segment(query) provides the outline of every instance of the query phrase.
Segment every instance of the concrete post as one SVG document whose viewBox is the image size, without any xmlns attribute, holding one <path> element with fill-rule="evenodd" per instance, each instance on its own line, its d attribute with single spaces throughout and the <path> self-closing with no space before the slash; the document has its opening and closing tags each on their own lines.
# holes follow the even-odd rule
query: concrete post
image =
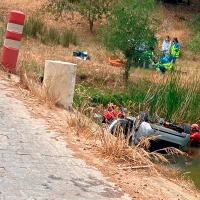
<svg viewBox="0 0 200 200">
<path fill-rule="evenodd" d="M 47 60 L 45 62 L 45 67 L 43 85 L 44 85 L 43 89 L 45 90 L 46 95 L 51 95 L 56 99 L 57 103 L 61 105 L 65 108 L 72 108 L 73 97 L 74 95 L 75 82 L 77 65 L 72 63 L 59 61 Z M 48 90 L 48 94 L 47 93 Z"/>
</svg>

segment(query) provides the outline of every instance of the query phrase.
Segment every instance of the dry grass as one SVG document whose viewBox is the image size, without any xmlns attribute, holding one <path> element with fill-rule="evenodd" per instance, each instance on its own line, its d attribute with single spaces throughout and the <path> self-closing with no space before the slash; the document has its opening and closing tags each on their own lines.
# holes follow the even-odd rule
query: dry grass
<svg viewBox="0 0 200 200">
<path fill-rule="evenodd" d="M 46 15 L 43 18 L 47 24 L 63 29 L 69 27 L 77 32 L 80 41 L 77 46 L 70 45 L 69 48 L 64 48 L 60 46 L 47 46 L 40 43 L 40 41 L 34 40 L 30 38 L 23 38 L 20 49 L 18 60 L 18 68 L 23 61 L 33 60 L 40 66 L 44 66 L 45 60 L 57 60 L 66 61 L 78 64 L 78 70 L 84 70 L 87 72 L 95 71 L 96 72 L 103 71 L 111 73 L 121 73 L 121 68 L 113 67 L 109 66 L 109 58 L 115 56 L 108 52 L 100 45 L 96 43 L 94 39 L 95 35 L 91 35 L 86 21 L 82 20 L 78 14 L 75 14 L 73 20 L 60 20 L 55 22 L 52 16 Z M 177 61 L 177 68 L 182 70 L 189 71 L 196 70 L 199 66 L 198 62 L 199 56 L 194 54 L 186 49 L 186 42 L 192 38 L 192 32 L 187 28 L 186 23 L 186 19 L 190 19 L 194 14 L 189 10 L 194 8 L 192 7 L 180 6 L 176 8 L 175 6 L 170 4 L 165 7 L 160 6 L 161 11 L 162 15 L 159 15 L 159 20 L 161 23 L 159 29 L 160 31 L 157 36 L 159 41 L 158 49 L 161 49 L 161 45 L 163 40 L 166 35 L 169 35 L 171 38 L 176 37 L 179 39 L 181 46 L 181 57 Z M 42 4 L 46 2 L 45 0 L 36 1 L 33 6 L 31 3 L 29 7 L 29 0 L 20 0 L 21 4 L 16 0 L 3 0 L 4 9 L 3 14 L 6 16 L 9 10 L 16 9 L 20 10 L 25 13 L 27 17 L 37 10 Z M 76 58 L 72 56 L 73 50 L 87 51 L 91 57 L 91 61 L 83 61 Z M 184 10 L 184 16 L 178 10 Z M 65 19 L 69 19 L 70 16 L 65 16 L 64 15 Z M 28 59 L 26 56 L 28 53 L 30 56 Z M 172 9 L 176 11 L 172 13 Z M 149 76 L 151 77 L 151 73 Z"/>
<path fill-rule="evenodd" d="M 39 100 L 48 106 L 48 108 L 52 108 L 56 105 L 57 105 L 59 98 L 54 95 L 52 88 L 54 87 L 51 85 L 47 85 L 45 86 L 41 83 L 40 83 L 38 78 L 36 78 L 40 76 L 32 77 L 30 77 L 29 73 L 30 73 L 29 71 L 25 70 L 21 71 L 19 71 L 19 75 L 20 81 L 19 80 L 20 85 L 21 86 L 19 86 L 23 94 L 25 90 L 34 95 L 38 97 Z"/>
<path fill-rule="evenodd" d="M 48 46 L 43 44 L 39 41 L 31 38 L 22 38 L 17 65 L 18 69 L 25 64 L 33 61 L 39 66 L 44 66 L 45 60 L 59 60 L 78 64 L 78 71 L 101 73 L 111 73 L 120 74 L 122 70 L 121 68 L 111 67 L 109 64 L 109 60 L 113 55 L 104 48 L 94 40 L 95 35 L 90 35 L 87 22 L 80 20 L 80 15 L 75 15 L 73 20 L 62 20 L 55 22 L 52 17 L 45 15 L 44 20 L 50 25 L 63 29 L 67 27 L 74 29 L 78 33 L 80 40 L 77 46 L 70 45 L 67 49 L 60 46 Z M 154 161 L 166 163 L 167 161 L 162 155 L 156 152 L 150 153 L 139 147 L 129 146 L 122 134 L 120 137 L 115 137 L 109 133 L 106 129 L 101 129 L 92 123 L 91 119 L 85 118 L 79 111 L 71 114 L 68 120 L 69 125 L 73 127 L 77 136 L 83 136 L 86 138 L 91 140 L 97 147 L 102 155 L 112 160 L 117 160 L 127 166 L 140 166 L 147 165 L 151 171 L 157 172 L 161 170 L 156 164 L 155 166 Z M 168 35 L 172 38 L 176 36 L 179 40 L 181 45 L 181 56 L 177 61 L 177 68 L 185 70 L 188 72 L 195 70 L 199 68 L 198 60 L 199 56 L 194 54 L 187 50 L 185 44 L 193 36 L 186 26 L 185 18 L 191 18 L 193 14 L 188 11 L 184 17 L 177 11 L 178 14 L 172 14 L 170 5 L 168 9 L 162 8 L 163 15 L 160 20 L 162 22 L 160 26 L 161 31 L 157 34 L 159 41 L 159 49 L 161 49 L 161 44 L 165 36 Z M 21 4 L 18 0 L 4 0 L 1 2 L 3 6 L 1 14 L 6 18 L 10 10 L 19 10 L 25 13 L 27 17 L 39 8 L 46 0 L 34 1 L 34 4 L 30 4 L 30 0 L 20 0 Z M 56 103 L 57 99 L 52 96 L 49 92 L 50 87 L 46 89 L 42 95 L 41 86 L 37 81 L 37 74 L 35 79 L 31 79 L 27 76 L 27 72 L 23 71 L 20 75 L 21 79 L 21 83 L 24 87 L 37 95 L 42 101 L 47 103 L 50 107 Z M 91 57 L 91 60 L 82 61 L 72 56 L 73 50 L 87 51 Z M 151 78 L 151 80 L 159 82 L 162 76 L 155 72 L 153 72 L 145 75 L 146 76 Z M 131 76 L 145 76 L 142 74 L 136 74 L 134 70 Z M 148 145 L 148 141 L 146 141 L 144 145 Z M 2 28 L 5 24 L 1 24 Z M 170 148 L 169 153 L 172 153 Z"/>
<path fill-rule="evenodd" d="M 137 146 L 133 145 L 130 145 L 129 140 L 125 138 L 123 132 L 119 133 L 117 137 L 111 134 L 108 129 L 107 125 L 101 127 L 96 124 L 90 119 L 81 114 L 80 112 L 74 111 L 68 118 L 67 122 L 74 130 L 74 134 L 80 138 L 83 137 L 92 143 L 93 148 L 95 148 L 98 153 L 105 159 L 117 163 L 124 168 L 132 168 L 138 169 L 147 168 L 153 175 L 163 173 L 171 174 L 170 169 L 163 167 L 162 169 L 161 163 L 165 165 L 169 163 L 166 157 L 158 152 L 149 152 L 145 150 L 149 143 L 149 140 L 154 138 L 148 138 L 150 139 L 145 138 L 141 144 Z M 174 148 L 168 148 L 164 149 L 167 153 L 167 155 L 183 154 L 184 153 Z M 175 178 L 175 171 L 173 176 Z M 159 166 L 157 165 L 159 162 Z"/>
</svg>

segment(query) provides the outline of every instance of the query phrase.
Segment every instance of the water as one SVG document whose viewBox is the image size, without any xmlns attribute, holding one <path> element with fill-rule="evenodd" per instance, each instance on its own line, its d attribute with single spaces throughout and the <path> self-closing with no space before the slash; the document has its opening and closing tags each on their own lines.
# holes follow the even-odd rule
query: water
<svg viewBox="0 0 200 200">
<path fill-rule="evenodd" d="M 190 147 L 186 149 L 186 151 L 188 154 L 188 156 L 187 157 L 183 156 L 181 156 L 170 158 L 171 163 L 172 161 L 172 166 L 173 166 L 180 169 L 189 175 L 192 180 L 194 183 L 196 187 L 196 188 L 200 190 L 200 148 Z"/>
</svg>

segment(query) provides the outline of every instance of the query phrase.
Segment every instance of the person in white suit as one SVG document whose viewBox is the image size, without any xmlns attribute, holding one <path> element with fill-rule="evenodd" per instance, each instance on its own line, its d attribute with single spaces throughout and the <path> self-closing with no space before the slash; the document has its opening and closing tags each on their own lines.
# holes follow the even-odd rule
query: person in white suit
<svg viewBox="0 0 200 200">
<path fill-rule="evenodd" d="M 171 45 L 171 41 L 169 36 L 166 36 L 166 37 L 163 42 L 162 45 L 162 51 L 164 55 L 169 55 L 170 53 Z"/>
</svg>

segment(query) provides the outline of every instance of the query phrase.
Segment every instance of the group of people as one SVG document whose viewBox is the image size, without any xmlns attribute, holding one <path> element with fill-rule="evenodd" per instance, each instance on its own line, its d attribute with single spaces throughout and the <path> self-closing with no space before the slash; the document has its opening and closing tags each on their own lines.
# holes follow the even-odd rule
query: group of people
<svg viewBox="0 0 200 200">
<path fill-rule="evenodd" d="M 166 36 L 166 37 L 163 42 L 162 47 L 162 51 L 163 55 L 161 57 L 159 61 L 155 67 L 157 71 L 165 72 L 165 70 L 172 70 L 174 67 L 176 60 L 180 55 L 180 45 L 177 38 L 174 38 L 172 42 L 171 41 L 169 36 Z"/>
<path fill-rule="evenodd" d="M 125 117 L 128 112 L 126 108 L 119 108 L 114 104 L 110 102 L 107 105 L 107 109 L 104 111 L 103 116 L 102 123 L 111 123 L 113 119 L 118 118 L 125 118 Z"/>
<path fill-rule="evenodd" d="M 154 53 L 153 49 L 148 50 L 150 51 L 145 51 L 141 57 L 141 58 L 139 61 L 139 66 L 141 67 L 150 68 L 150 66 L 156 69 L 156 71 L 162 72 L 163 74 L 167 70 L 169 71 L 174 69 L 174 66 L 176 62 L 176 60 L 180 55 L 180 51 L 181 47 L 179 43 L 177 38 L 174 38 L 172 42 L 169 36 L 166 36 L 162 44 L 162 54 L 158 61 L 156 62 L 155 54 Z"/>
</svg>

